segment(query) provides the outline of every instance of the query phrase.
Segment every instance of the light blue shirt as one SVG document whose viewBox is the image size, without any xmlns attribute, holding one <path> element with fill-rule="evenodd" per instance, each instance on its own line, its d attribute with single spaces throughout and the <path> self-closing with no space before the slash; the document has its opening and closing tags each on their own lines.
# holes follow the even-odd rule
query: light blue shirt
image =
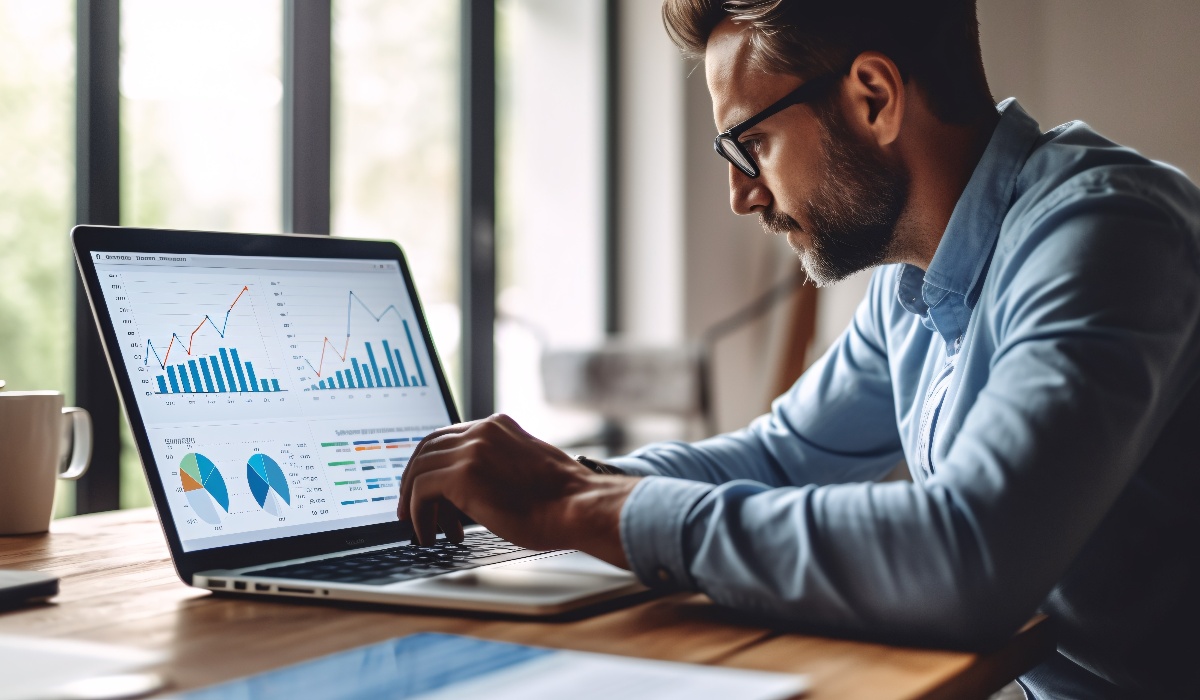
<svg viewBox="0 0 1200 700">
<path fill-rule="evenodd" d="M 634 571 L 647 585 L 701 590 L 715 601 L 801 629 L 925 643 L 974 646 L 1000 643 L 1040 608 L 1058 622 L 1059 656 L 1022 678 L 1037 697 L 1119 697 L 1123 688 L 1165 697 L 1178 693 L 1200 697 L 1195 665 L 1200 612 L 1200 194 L 1181 172 L 1109 142 L 1080 121 L 1044 133 L 1014 100 L 1007 100 L 989 145 L 957 204 L 928 271 L 904 264 L 879 267 L 851 324 L 832 348 L 764 415 L 743 430 L 691 444 L 657 443 L 611 463 L 643 476 L 620 516 L 622 544 Z M 907 461 L 914 482 L 874 483 L 902 459 Z"/>
</svg>

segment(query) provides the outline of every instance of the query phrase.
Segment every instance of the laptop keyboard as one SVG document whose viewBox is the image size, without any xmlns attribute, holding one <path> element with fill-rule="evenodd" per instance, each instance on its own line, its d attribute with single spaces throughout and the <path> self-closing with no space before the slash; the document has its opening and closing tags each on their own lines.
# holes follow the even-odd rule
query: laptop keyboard
<svg viewBox="0 0 1200 700">
<path fill-rule="evenodd" d="M 385 585 L 411 579 L 429 576 L 527 557 L 541 552 L 518 547 L 489 532 L 468 533 L 463 542 L 457 544 L 441 538 L 433 545 L 425 547 L 412 544 L 316 561 L 248 572 L 243 575 L 258 577 L 298 579 L 371 585 Z"/>
</svg>

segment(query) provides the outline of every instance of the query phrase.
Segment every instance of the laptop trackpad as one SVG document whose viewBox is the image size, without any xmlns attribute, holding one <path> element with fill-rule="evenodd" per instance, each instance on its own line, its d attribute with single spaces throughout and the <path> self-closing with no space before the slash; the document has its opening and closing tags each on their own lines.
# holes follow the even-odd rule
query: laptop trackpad
<svg viewBox="0 0 1200 700">
<path fill-rule="evenodd" d="M 636 582 L 634 574 L 577 551 L 529 561 L 521 560 L 508 564 L 469 570 L 408 582 L 402 586 L 408 591 L 435 595 L 498 596 L 504 598 L 555 600 L 567 600 L 608 590 L 624 587 Z"/>
</svg>

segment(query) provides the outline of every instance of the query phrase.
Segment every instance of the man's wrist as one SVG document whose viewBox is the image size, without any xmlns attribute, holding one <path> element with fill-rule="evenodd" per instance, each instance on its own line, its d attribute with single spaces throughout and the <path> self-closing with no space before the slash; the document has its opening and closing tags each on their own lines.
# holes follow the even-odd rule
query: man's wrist
<svg viewBox="0 0 1200 700">
<path fill-rule="evenodd" d="M 563 531 L 569 546 L 623 568 L 629 568 L 620 538 L 620 517 L 625 502 L 641 478 L 632 477 L 594 474 L 587 477 L 585 487 L 567 497 L 563 514 Z"/>
<path fill-rule="evenodd" d="M 598 460 L 580 454 L 574 456 L 575 461 L 586 467 L 595 473 L 605 475 L 623 475 L 624 471 L 614 466 Z"/>
</svg>

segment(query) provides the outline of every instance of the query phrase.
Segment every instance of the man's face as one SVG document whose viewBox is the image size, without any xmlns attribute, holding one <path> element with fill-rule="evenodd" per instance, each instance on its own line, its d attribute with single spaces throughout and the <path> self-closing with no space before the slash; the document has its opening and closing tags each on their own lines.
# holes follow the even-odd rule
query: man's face
<svg viewBox="0 0 1200 700">
<path fill-rule="evenodd" d="M 760 176 L 753 179 L 729 165 L 731 208 L 738 214 L 758 213 L 764 231 L 785 235 L 811 279 L 821 287 L 888 260 L 892 248 L 896 226 L 908 196 L 908 175 L 898 166 L 890 164 L 875 145 L 857 134 L 843 116 L 835 98 L 825 106 L 796 105 L 767 118 L 742 135 L 741 141 L 759 166 Z M 708 42 L 705 64 L 717 128 L 720 132 L 753 116 L 804 82 L 795 76 L 764 73 L 752 67 L 746 35 L 728 19 L 714 31 Z"/>
</svg>

